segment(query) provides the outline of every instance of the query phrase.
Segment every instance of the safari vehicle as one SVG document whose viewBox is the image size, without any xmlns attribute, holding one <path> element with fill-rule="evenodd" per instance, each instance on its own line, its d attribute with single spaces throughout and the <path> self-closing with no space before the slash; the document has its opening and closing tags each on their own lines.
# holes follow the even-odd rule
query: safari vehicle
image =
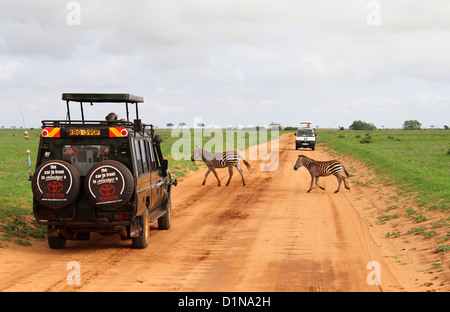
<svg viewBox="0 0 450 312">
<path fill-rule="evenodd" d="M 297 131 L 296 133 L 296 137 L 295 144 L 296 150 L 299 148 L 310 148 L 315 151 L 316 137 L 316 136 L 314 128 L 312 127 L 312 123 L 308 121 L 302 121 L 304 122 L 300 122 L 300 126 Z"/>
<path fill-rule="evenodd" d="M 51 248 L 64 248 L 67 240 L 89 240 L 91 231 L 107 235 L 118 233 L 122 239 L 131 239 L 133 248 L 145 248 L 148 244 L 150 223 L 157 221 L 159 229 L 166 230 L 171 226 L 171 187 L 176 184 L 168 171 L 168 161 L 163 158 L 160 146 L 162 139 L 160 135 L 155 135 L 153 125 L 143 124 L 139 118 L 138 103 L 143 103 L 143 98 L 128 94 L 114 94 L 62 93 L 62 99 L 66 101 L 67 111 L 67 120 L 43 120 L 35 172 L 31 177 L 32 184 L 34 216 L 39 224 L 48 226 L 48 243 Z M 111 103 L 111 107 L 117 108 L 118 103 L 125 104 L 126 119 L 117 120 L 115 113 L 109 114 L 105 120 L 85 120 L 83 105 L 87 103 Z M 72 120 L 69 106 L 78 101 L 81 111 L 81 120 Z M 136 105 L 136 119 L 129 121 L 129 105 Z"/>
</svg>

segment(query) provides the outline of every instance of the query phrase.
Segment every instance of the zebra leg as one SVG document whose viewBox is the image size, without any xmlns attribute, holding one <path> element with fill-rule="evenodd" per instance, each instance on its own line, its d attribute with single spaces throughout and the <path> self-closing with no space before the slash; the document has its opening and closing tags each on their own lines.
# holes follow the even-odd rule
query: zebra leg
<svg viewBox="0 0 450 312">
<path fill-rule="evenodd" d="M 338 187 L 336 191 L 333 193 L 338 193 L 340 189 L 342 179 L 341 178 L 341 177 L 336 175 L 336 177 L 338 181 Z"/>
<path fill-rule="evenodd" d="M 209 174 L 211 170 L 211 169 L 208 168 L 208 169 L 205 175 L 204 181 L 203 181 L 202 185 L 205 185 L 207 177 Z"/>
<path fill-rule="evenodd" d="M 325 190 L 325 188 L 319 185 L 318 186 L 318 182 L 319 176 L 316 176 L 315 181 L 316 187 L 317 185 L 320 189 Z"/>
<path fill-rule="evenodd" d="M 245 182 L 243 175 L 243 174 L 239 161 L 236 165 L 236 168 L 241 175 L 243 184 L 244 187 L 246 185 Z"/>
<path fill-rule="evenodd" d="M 343 182 L 344 180 L 344 185 L 346 189 L 350 190 L 350 187 L 348 185 L 345 177 L 342 177 Z"/>
<path fill-rule="evenodd" d="M 221 186 L 220 181 L 220 180 L 217 173 L 215 169 L 213 168 L 212 170 L 218 182 L 218 187 Z"/>
<path fill-rule="evenodd" d="M 233 175 L 233 166 L 230 166 L 228 167 L 229 171 L 229 178 L 226 184 L 226 186 L 228 186 L 230 182 Z"/>
<path fill-rule="evenodd" d="M 307 192 L 309 193 L 312 189 L 314 178 L 314 177 L 311 173 L 311 183 L 310 188 Z"/>
</svg>

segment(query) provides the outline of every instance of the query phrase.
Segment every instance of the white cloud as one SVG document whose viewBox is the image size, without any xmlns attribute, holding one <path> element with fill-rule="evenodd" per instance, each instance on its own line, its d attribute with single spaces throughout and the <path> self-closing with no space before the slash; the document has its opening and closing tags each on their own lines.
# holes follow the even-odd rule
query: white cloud
<svg viewBox="0 0 450 312">
<path fill-rule="evenodd" d="M 3 80 L 10 82 L 16 73 L 20 73 L 23 69 L 23 65 L 21 62 L 17 61 L 10 61 L 2 64 L 0 61 L 0 79 Z"/>
<path fill-rule="evenodd" d="M 450 107 L 450 96 L 443 96 L 439 94 L 433 92 L 431 93 L 426 93 L 420 92 L 422 93 L 418 93 L 417 98 L 419 105 L 424 108 L 429 109 L 447 109 L 447 111 Z"/>
<path fill-rule="evenodd" d="M 0 91 L 11 115 L 15 115 L 15 98 L 6 82 L 12 75 L 25 105 L 47 107 L 28 116 L 32 121 L 48 118 L 48 112 L 57 113 L 51 107 L 58 104 L 61 92 L 129 92 L 144 96 L 147 103 L 142 110 L 154 118 L 151 110 L 156 110 L 158 123 L 193 120 L 189 115 L 201 114 L 208 122 L 216 124 L 258 124 L 276 121 L 285 124 L 296 124 L 299 110 L 315 123 L 330 126 L 349 124 L 355 119 L 372 118 L 400 127 L 404 121 L 397 113 L 413 106 L 412 114 L 424 107 L 447 110 L 450 94 L 447 87 L 450 76 L 450 3 L 446 0 L 427 2 L 416 0 L 380 0 L 381 25 L 367 26 L 367 0 L 331 0 L 309 1 L 287 0 L 152 0 L 125 1 L 121 0 L 79 0 L 81 8 L 81 26 L 71 26 L 66 23 L 67 10 L 65 1 L 2 0 L 0 4 L 0 25 L 9 54 L 8 60 L 3 58 L 0 44 Z M 445 114 L 430 110 L 429 123 L 442 124 Z M 8 121 L 0 116 L 0 124 Z"/>
</svg>

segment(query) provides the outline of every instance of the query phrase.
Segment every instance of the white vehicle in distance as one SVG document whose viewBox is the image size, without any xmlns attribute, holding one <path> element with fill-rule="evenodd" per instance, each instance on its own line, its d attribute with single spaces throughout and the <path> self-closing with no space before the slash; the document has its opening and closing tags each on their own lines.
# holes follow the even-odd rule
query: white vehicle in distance
<svg viewBox="0 0 450 312">
<path fill-rule="evenodd" d="M 301 123 L 300 121 L 300 126 L 297 131 L 296 136 L 296 141 L 295 145 L 297 151 L 298 148 L 310 148 L 315 151 L 316 137 L 315 131 L 312 125 L 312 122 L 306 121 L 302 121 Z"/>
</svg>

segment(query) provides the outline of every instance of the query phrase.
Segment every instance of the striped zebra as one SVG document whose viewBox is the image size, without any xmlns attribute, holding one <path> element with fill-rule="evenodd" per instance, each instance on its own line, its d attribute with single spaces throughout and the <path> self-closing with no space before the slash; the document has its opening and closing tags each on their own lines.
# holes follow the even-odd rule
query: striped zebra
<svg viewBox="0 0 450 312">
<path fill-rule="evenodd" d="M 205 175 L 202 185 L 206 185 L 205 184 L 208 174 L 212 171 L 217 179 L 218 183 L 218 186 L 221 186 L 220 180 L 216 171 L 216 168 L 224 168 L 228 167 L 229 173 L 229 178 L 226 184 L 228 186 L 232 177 L 233 173 L 233 167 L 235 167 L 241 175 L 243 184 L 245 186 L 245 182 L 241 168 L 240 164 L 240 160 L 242 160 L 246 166 L 248 170 L 252 170 L 250 164 L 244 159 L 235 151 L 228 151 L 213 153 L 207 151 L 203 149 L 199 146 L 195 146 L 191 159 L 192 161 L 199 160 L 203 160 L 207 166 L 208 170 Z"/>
<path fill-rule="evenodd" d="M 346 179 L 342 174 L 342 172 L 345 172 L 346 176 L 349 177 L 349 174 L 342 163 L 342 162 L 336 160 L 326 161 L 316 161 L 303 155 L 299 155 L 293 170 L 296 170 L 302 166 L 305 166 L 308 170 L 311 176 L 311 184 L 310 188 L 307 192 L 312 191 L 313 181 L 315 177 L 315 183 L 320 189 L 324 190 L 326 189 L 317 184 L 318 180 L 320 176 L 326 176 L 333 175 L 337 178 L 339 185 L 335 193 L 339 192 L 341 184 L 341 181 L 343 181 L 346 189 L 350 190 L 347 184 Z"/>
</svg>

